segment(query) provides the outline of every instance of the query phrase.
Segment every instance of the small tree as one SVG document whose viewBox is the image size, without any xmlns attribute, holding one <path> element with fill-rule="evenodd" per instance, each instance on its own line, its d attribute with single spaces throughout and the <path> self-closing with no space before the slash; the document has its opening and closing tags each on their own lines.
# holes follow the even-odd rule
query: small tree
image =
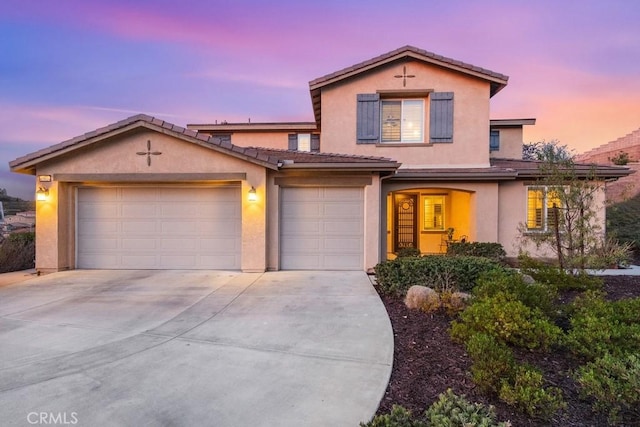
<svg viewBox="0 0 640 427">
<path fill-rule="evenodd" d="M 555 141 L 530 144 L 529 158 L 539 161 L 539 177 L 536 184 L 545 189 L 548 202 L 547 209 L 547 229 L 543 232 L 530 232 L 525 223 L 520 226 L 521 237 L 525 243 L 532 242 L 537 248 L 544 247 L 554 253 L 560 269 L 585 270 L 587 256 L 596 249 L 604 237 L 602 228 L 597 221 L 598 208 L 596 204 L 596 196 L 602 189 L 603 184 L 597 181 L 594 169 L 578 168 L 571 153 L 566 146 L 562 146 Z"/>
</svg>

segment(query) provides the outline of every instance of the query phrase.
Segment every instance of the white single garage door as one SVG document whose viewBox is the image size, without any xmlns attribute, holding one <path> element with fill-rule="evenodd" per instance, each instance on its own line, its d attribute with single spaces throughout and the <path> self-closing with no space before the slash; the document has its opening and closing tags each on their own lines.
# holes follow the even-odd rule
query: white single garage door
<svg viewBox="0 0 640 427">
<path fill-rule="evenodd" d="M 77 268 L 93 269 L 239 269 L 241 252 L 241 203 L 239 187 L 200 187 L 182 188 L 157 186 L 153 187 L 99 187 L 78 189 L 77 208 Z"/>
<path fill-rule="evenodd" d="M 363 188 L 346 188 L 306 187 L 304 188 L 283 188 L 281 194 L 281 222 L 280 227 L 281 269 L 304 270 L 363 270 L 364 230 L 363 209 L 364 203 Z"/>
</svg>

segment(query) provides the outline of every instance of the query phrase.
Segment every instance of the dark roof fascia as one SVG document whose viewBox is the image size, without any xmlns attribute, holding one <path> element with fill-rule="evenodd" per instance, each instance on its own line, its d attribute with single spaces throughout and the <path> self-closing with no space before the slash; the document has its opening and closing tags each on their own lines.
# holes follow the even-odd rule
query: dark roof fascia
<svg viewBox="0 0 640 427">
<path fill-rule="evenodd" d="M 507 85 L 509 77 L 503 74 L 427 51 L 408 45 L 379 56 L 345 68 L 315 79 L 309 82 L 309 86 L 315 118 L 318 125 L 321 120 L 321 92 L 322 88 L 366 72 L 386 64 L 405 59 L 410 58 L 489 81 L 490 85 L 490 96 L 492 97 Z"/>
<path fill-rule="evenodd" d="M 280 170 L 308 170 L 312 169 L 317 170 L 334 170 L 347 171 L 345 170 L 361 171 L 365 170 L 370 171 L 396 171 L 401 164 L 394 162 L 379 162 L 381 163 L 368 162 L 364 163 L 360 162 L 353 162 L 345 163 L 347 162 L 328 163 L 330 162 L 322 163 L 290 163 L 284 162 L 281 167 Z"/>
<path fill-rule="evenodd" d="M 84 134 L 63 142 L 26 155 L 9 162 L 10 171 L 34 175 L 36 165 L 87 146 L 140 128 L 144 128 L 173 136 L 188 142 L 194 143 L 203 147 L 266 167 L 275 170 L 279 167 L 277 161 L 253 150 L 236 146 L 212 136 L 205 134 L 200 134 L 193 130 L 188 129 L 145 115 L 141 114 Z"/>
<path fill-rule="evenodd" d="M 575 172 L 577 177 L 585 179 L 589 178 L 608 179 L 616 179 L 627 176 L 635 172 L 629 168 L 620 166 L 609 166 L 593 164 L 579 163 L 575 163 Z M 543 178 L 549 174 L 541 173 L 539 166 L 542 162 L 535 160 L 509 159 L 491 158 L 492 165 L 499 167 L 510 168 L 516 170 L 519 179 L 536 179 Z M 524 163 L 528 167 L 521 167 Z"/>
<path fill-rule="evenodd" d="M 236 123 L 214 124 L 187 124 L 187 128 L 193 130 L 205 132 L 262 132 L 269 131 L 273 132 L 284 131 L 317 131 L 318 128 L 315 122 L 283 122 L 279 123 Z"/>
<path fill-rule="evenodd" d="M 517 175 L 516 171 L 503 169 L 495 170 L 490 169 L 484 170 L 447 170 L 445 171 L 436 169 L 426 170 L 399 170 L 396 174 L 389 178 L 389 180 L 396 181 L 411 181 L 418 180 L 441 181 L 511 181 L 517 179 Z"/>
<path fill-rule="evenodd" d="M 526 118 L 524 119 L 490 119 L 490 127 L 521 127 L 525 125 L 536 125 L 536 118 Z"/>
</svg>

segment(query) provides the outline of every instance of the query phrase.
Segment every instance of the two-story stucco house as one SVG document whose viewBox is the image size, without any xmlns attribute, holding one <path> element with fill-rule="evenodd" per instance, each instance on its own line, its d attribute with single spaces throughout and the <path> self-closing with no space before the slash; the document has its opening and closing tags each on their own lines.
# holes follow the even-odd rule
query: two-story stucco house
<svg viewBox="0 0 640 427">
<path fill-rule="evenodd" d="M 422 253 L 442 253 L 444 238 L 502 243 L 509 255 L 516 255 L 515 241 L 520 223 L 536 230 L 545 229 L 545 194 L 531 189 L 537 170 L 536 165 L 522 160 L 523 126 L 535 124 L 535 119 L 490 120 L 490 99 L 507 85 L 508 76 L 407 46 L 309 82 L 314 122 L 193 124 L 184 128 L 141 114 L 9 162 L 12 171 L 36 175 L 40 200 L 37 204 L 37 269 L 45 272 L 77 268 L 132 269 L 238 269 L 246 271 L 289 269 L 366 270 L 405 246 L 419 248 Z M 600 167 L 597 172 L 604 179 L 627 175 L 626 168 Z"/>
</svg>

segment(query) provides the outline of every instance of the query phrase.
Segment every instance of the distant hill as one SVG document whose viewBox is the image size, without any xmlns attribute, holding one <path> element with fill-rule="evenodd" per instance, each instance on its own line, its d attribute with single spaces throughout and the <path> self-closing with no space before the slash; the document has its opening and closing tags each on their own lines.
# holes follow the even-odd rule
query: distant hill
<svg viewBox="0 0 640 427">
<path fill-rule="evenodd" d="M 3 207 L 5 216 L 14 215 L 19 212 L 35 210 L 35 202 L 31 201 L 26 201 L 17 197 L 13 197 L 8 195 L 6 189 L 0 187 L 0 202 L 2 202 Z"/>
</svg>

